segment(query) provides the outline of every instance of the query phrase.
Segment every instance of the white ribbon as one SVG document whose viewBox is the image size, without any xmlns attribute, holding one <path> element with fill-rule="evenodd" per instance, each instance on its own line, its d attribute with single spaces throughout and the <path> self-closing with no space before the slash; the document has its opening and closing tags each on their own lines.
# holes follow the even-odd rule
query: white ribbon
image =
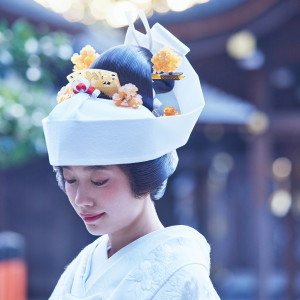
<svg viewBox="0 0 300 300">
<path fill-rule="evenodd" d="M 81 93 L 85 93 L 88 89 L 90 86 L 90 85 L 89 81 L 85 78 L 81 76 L 80 76 L 76 78 L 75 78 L 72 83 L 72 87 L 74 91 L 75 90 L 78 93 L 83 92 Z M 86 87 L 86 89 L 84 90 L 78 90 L 77 88 L 78 82 L 81 83 L 83 83 Z"/>
<path fill-rule="evenodd" d="M 141 20 L 145 28 L 147 37 L 148 37 L 149 46 L 147 47 L 151 52 L 152 50 L 152 44 L 153 46 L 151 30 L 146 16 L 143 10 L 138 10 L 138 13 Z M 129 27 L 129 28 L 132 32 L 135 40 L 138 46 L 142 46 L 142 44 L 139 40 L 137 35 L 135 33 L 136 31 L 134 26 L 132 13 L 129 11 L 125 11 L 125 15 L 126 15 Z"/>
</svg>

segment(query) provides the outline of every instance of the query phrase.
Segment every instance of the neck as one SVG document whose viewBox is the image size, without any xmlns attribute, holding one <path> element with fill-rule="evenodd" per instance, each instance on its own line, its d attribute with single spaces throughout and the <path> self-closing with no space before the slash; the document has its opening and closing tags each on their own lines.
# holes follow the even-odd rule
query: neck
<svg viewBox="0 0 300 300">
<path fill-rule="evenodd" d="M 147 234 L 160 229 L 164 228 L 158 217 L 153 203 L 149 195 L 146 199 L 140 199 L 145 202 L 144 208 L 141 213 L 134 221 L 134 222 L 125 227 L 120 231 L 108 234 L 109 238 L 110 245 L 111 247 L 108 253 L 108 257 L 110 257 L 119 250 L 132 242 L 137 239 Z"/>
</svg>

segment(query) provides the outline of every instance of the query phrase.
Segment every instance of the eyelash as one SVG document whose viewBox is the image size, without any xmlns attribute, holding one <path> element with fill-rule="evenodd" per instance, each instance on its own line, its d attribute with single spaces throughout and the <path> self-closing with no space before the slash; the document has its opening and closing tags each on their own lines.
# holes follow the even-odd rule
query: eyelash
<svg viewBox="0 0 300 300">
<path fill-rule="evenodd" d="M 107 181 L 108 183 L 108 179 L 98 182 L 91 181 L 97 186 L 101 186 L 105 184 Z"/>
<path fill-rule="evenodd" d="M 109 179 L 108 179 L 98 182 L 91 181 L 97 186 L 101 186 L 105 184 L 107 182 L 108 182 Z M 63 179 L 69 184 L 71 184 L 75 182 L 77 180 L 69 180 Z"/>
</svg>

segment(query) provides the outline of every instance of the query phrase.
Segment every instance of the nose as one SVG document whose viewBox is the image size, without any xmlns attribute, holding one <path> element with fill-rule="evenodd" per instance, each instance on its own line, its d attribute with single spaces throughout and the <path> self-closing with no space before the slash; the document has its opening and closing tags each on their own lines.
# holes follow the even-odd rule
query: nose
<svg viewBox="0 0 300 300">
<path fill-rule="evenodd" d="M 77 206 L 94 206 L 94 200 L 92 196 L 90 195 L 89 190 L 88 188 L 83 185 L 81 185 L 79 184 L 77 189 L 75 197 L 75 201 L 74 201 Z"/>
</svg>

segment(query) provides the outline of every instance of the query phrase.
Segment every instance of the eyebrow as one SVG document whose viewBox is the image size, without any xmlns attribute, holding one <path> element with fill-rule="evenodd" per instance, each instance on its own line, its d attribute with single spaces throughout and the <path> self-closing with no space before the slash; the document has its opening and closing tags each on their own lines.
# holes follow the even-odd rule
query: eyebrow
<svg viewBox="0 0 300 300">
<path fill-rule="evenodd" d="M 99 170 L 97 169 L 106 170 L 110 169 L 106 166 L 98 165 L 94 165 L 96 166 L 87 166 L 83 168 L 83 170 L 87 171 L 94 170 Z M 72 168 L 67 166 L 63 166 L 61 167 L 69 170 L 73 169 Z"/>
</svg>

